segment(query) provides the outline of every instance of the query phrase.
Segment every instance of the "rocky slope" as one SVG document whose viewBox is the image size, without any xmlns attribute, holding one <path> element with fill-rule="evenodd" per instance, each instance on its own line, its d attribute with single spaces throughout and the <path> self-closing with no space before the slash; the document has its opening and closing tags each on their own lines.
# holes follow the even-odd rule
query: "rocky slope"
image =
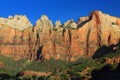
<svg viewBox="0 0 120 80">
<path fill-rule="evenodd" d="M 39 19 L 37 21 L 35 26 L 32 26 L 32 25 L 26 16 L 22 16 L 22 15 L 19 16 L 17 15 L 13 17 L 11 16 L 7 18 L 0 18 L 0 55 L 9 56 L 7 57 L 12 57 L 16 60 L 23 58 L 30 59 L 28 60 L 43 59 L 41 60 L 53 58 L 57 60 L 75 61 L 76 60 L 82 56 L 93 57 L 93 58 L 98 57 L 103 55 L 108 51 L 116 49 L 118 44 L 120 40 L 120 19 L 116 17 L 110 16 L 107 14 L 105 14 L 100 11 L 92 11 L 88 17 L 81 17 L 78 21 L 77 23 L 72 20 L 66 21 L 63 25 L 59 22 L 61 21 L 56 21 L 55 25 L 53 26 L 51 21 L 50 21 L 46 15 L 44 15 Z"/>
</svg>

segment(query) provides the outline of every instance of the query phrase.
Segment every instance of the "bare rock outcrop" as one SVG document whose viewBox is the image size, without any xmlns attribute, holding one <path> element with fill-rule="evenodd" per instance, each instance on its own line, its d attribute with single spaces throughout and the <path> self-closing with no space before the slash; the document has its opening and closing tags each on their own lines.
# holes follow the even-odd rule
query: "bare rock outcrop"
<svg viewBox="0 0 120 80">
<path fill-rule="evenodd" d="M 68 20 L 68 21 L 64 23 L 64 28 L 71 29 L 69 28 L 76 29 L 77 29 L 77 23 L 76 23 L 72 20 Z"/>
<path fill-rule="evenodd" d="M 56 21 L 55 24 L 54 28 L 55 27 L 57 29 L 62 25 L 60 21 Z"/>
<path fill-rule="evenodd" d="M 23 30 L 32 26 L 32 25 L 29 20 L 28 20 L 26 16 L 18 15 L 13 16 L 15 17 L 11 16 L 7 17 L 9 18 L 0 18 L 0 23 L 5 24 L 11 27 L 21 30 Z"/>
<path fill-rule="evenodd" d="M 52 73 L 50 72 L 41 72 L 29 71 L 22 71 L 24 72 L 20 72 L 20 73 L 16 75 L 19 76 L 25 76 L 23 77 L 32 76 L 48 76 Z"/>
<path fill-rule="evenodd" d="M 88 17 L 84 17 L 79 20 L 81 21 L 78 21 L 78 28 L 76 29 L 69 29 L 71 27 L 67 26 L 74 21 L 69 21 L 65 23 L 63 28 L 62 35 L 62 36 L 58 34 L 57 35 L 57 31 L 54 33 L 54 31 L 50 34 L 55 33 L 54 34 L 55 36 L 56 37 L 52 37 L 54 43 L 52 48 L 51 48 L 53 52 L 49 51 L 45 53 L 48 53 L 45 55 L 49 55 L 53 57 L 54 58 L 64 60 L 64 59 L 68 61 L 74 61 L 83 56 L 94 57 L 92 58 L 98 57 L 103 55 L 108 51 L 115 49 L 115 48 L 119 42 L 120 38 L 120 27 L 117 22 L 118 18 L 105 14 L 100 11 L 95 11 L 89 14 L 91 15 Z M 68 29 L 66 29 L 67 27 Z M 49 44 L 48 42 L 47 44 Z M 44 54 L 43 52 L 42 54 Z M 80 26 L 82 27 L 79 27 Z M 47 50 L 47 47 L 46 48 Z"/>
<path fill-rule="evenodd" d="M 0 61 L 0 68 L 3 68 L 4 67 L 4 63 Z"/>
<path fill-rule="evenodd" d="M 0 27 L 1 25 L 0 30 L 0 55 L 4 55 L 5 56 L 15 58 L 13 59 L 18 60 L 22 58 L 28 58 L 31 49 L 30 45 L 31 43 L 31 39 L 32 29 L 33 29 L 32 25 L 26 17 L 27 16 L 20 16 L 22 15 L 18 16 L 17 15 L 13 17 L 11 15 L 8 19 L 2 18 L 0 18 Z"/>
<path fill-rule="evenodd" d="M 114 58 L 105 58 L 104 60 L 106 64 L 109 64 L 120 63 L 120 57 L 116 58 L 112 57 Z"/>
<path fill-rule="evenodd" d="M 116 17 L 105 14 L 100 11 L 94 11 L 90 13 L 89 17 L 83 17 L 79 19 L 77 23 L 72 20 L 67 21 L 63 26 L 60 22 L 61 21 L 57 21 L 54 27 L 53 27 L 52 23 L 46 15 L 41 16 L 41 18 L 37 20 L 36 24 L 33 28 L 32 25 L 29 21 L 25 16 L 9 16 L 8 19 L 4 18 L 0 18 L 0 55 L 9 56 L 7 57 L 12 57 L 17 60 L 22 58 L 31 59 L 29 60 L 42 59 L 42 60 L 46 59 L 55 58 L 53 59 L 59 60 L 74 61 L 78 59 L 82 56 L 92 57 L 95 58 L 103 55 L 108 51 L 116 49 L 118 44 L 120 41 L 120 19 Z"/>
<path fill-rule="evenodd" d="M 36 26 L 40 31 L 42 34 L 46 33 L 46 31 L 50 31 L 53 26 L 52 23 L 46 15 L 42 15 L 40 19 L 38 21 L 37 19 Z"/>
</svg>

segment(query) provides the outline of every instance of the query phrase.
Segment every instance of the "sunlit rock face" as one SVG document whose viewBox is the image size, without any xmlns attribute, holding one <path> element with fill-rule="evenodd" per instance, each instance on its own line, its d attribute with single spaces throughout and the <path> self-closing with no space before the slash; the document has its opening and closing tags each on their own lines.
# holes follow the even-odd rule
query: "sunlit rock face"
<svg viewBox="0 0 120 80">
<path fill-rule="evenodd" d="M 32 26 L 32 25 L 26 16 L 20 15 L 16 15 L 13 17 L 14 16 L 10 16 L 7 18 L 0 18 L 0 23 L 5 24 L 16 29 L 23 30 Z"/>
<path fill-rule="evenodd" d="M 32 25 L 26 16 L 18 15 L 14 16 L 10 16 L 7 18 L 0 18 L 0 55 L 4 55 L 5 56 L 14 58 L 16 60 L 23 58 L 30 60 L 42 59 L 43 60 L 53 58 L 57 60 L 75 61 L 80 58 L 80 57 L 85 56 L 92 58 L 98 57 L 103 55 L 108 51 L 116 49 L 118 44 L 120 40 L 120 19 L 116 17 L 111 16 L 107 14 L 105 14 L 100 11 L 92 11 L 88 17 L 83 17 L 79 18 L 77 23 L 72 20 L 67 21 L 63 24 L 62 25 L 60 21 L 56 21 L 54 27 L 52 23 L 46 15 L 42 15 L 40 19 L 37 20 L 35 26 Z"/>
<path fill-rule="evenodd" d="M 31 55 L 29 55 L 31 48 L 30 50 L 31 38 L 32 28 L 33 28 L 31 23 L 30 22 L 27 18 L 26 16 L 18 15 L 13 16 L 15 17 L 10 16 L 7 18 L 0 18 L 0 54 L 5 56 L 14 58 L 16 60 L 23 58 L 27 58 Z"/>
</svg>

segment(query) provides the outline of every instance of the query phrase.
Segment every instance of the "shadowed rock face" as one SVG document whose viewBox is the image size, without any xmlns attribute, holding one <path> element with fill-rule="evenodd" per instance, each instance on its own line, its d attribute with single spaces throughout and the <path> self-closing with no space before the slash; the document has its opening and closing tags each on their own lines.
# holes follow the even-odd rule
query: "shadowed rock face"
<svg viewBox="0 0 120 80">
<path fill-rule="evenodd" d="M 37 21 L 35 26 L 33 28 L 32 25 L 27 18 L 28 17 L 23 16 L 19 16 L 11 17 L 11 15 L 8 19 L 2 18 L 0 18 L 0 54 L 5 56 L 12 57 L 16 60 L 23 58 L 30 59 L 30 60 L 41 59 L 48 59 L 53 58 L 57 60 L 75 61 L 76 60 L 82 56 L 95 57 L 100 56 L 98 55 L 104 54 L 104 50 L 101 50 L 101 48 L 105 47 L 109 48 L 109 46 L 111 50 L 115 49 L 117 44 L 119 43 L 120 37 L 120 19 L 116 17 L 110 16 L 101 12 L 102 11 L 95 11 L 91 12 L 89 17 L 83 17 L 78 20 L 78 23 L 76 23 L 72 20 L 67 21 L 63 26 L 60 22 L 61 21 L 57 21 L 54 27 L 48 17 L 44 15 Z"/>
</svg>

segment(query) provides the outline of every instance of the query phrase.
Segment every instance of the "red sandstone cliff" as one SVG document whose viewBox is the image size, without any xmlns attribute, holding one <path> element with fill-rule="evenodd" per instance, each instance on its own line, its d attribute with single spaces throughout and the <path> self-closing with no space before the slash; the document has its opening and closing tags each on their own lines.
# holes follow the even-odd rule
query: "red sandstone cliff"
<svg viewBox="0 0 120 80">
<path fill-rule="evenodd" d="M 51 22 L 48 18 L 48 17 L 44 15 L 37 21 L 35 26 L 33 28 L 32 26 L 28 19 L 24 16 L 20 16 L 10 17 L 8 19 L 2 18 L 0 18 L 0 55 L 9 56 L 7 57 L 12 57 L 17 60 L 22 58 L 31 59 L 29 60 L 42 59 L 48 59 L 53 58 L 59 60 L 75 61 L 76 60 L 82 56 L 95 57 L 97 57 L 103 55 L 107 51 L 115 49 L 120 40 L 120 19 L 116 17 L 110 16 L 101 12 L 102 11 L 93 11 L 95 12 L 91 12 L 89 17 L 83 17 L 79 19 L 77 23 L 76 23 L 72 20 L 67 21 L 63 26 L 58 20 L 55 25 L 54 27 Z"/>
</svg>

